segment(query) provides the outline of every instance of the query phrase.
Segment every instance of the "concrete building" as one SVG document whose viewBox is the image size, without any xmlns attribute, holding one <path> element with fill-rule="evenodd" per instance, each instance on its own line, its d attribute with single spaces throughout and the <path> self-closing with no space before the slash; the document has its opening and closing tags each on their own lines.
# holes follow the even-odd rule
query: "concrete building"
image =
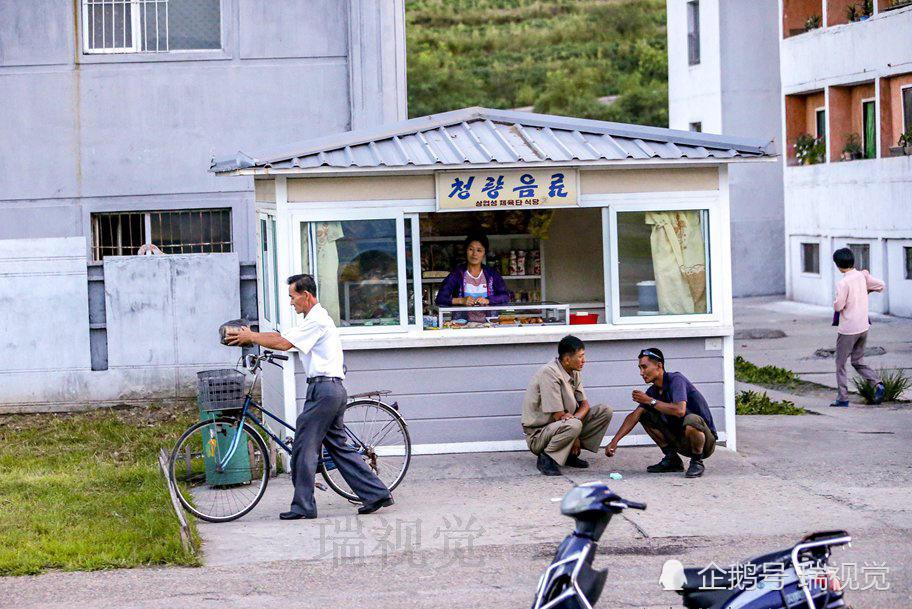
<svg viewBox="0 0 912 609">
<path fill-rule="evenodd" d="M 848 245 L 855 253 L 856 265 L 887 281 L 886 293 L 871 295 L 872 310 L 912 317 L 912 155 L 912 146 L 899 144 L 901 134 L 912 132 L 912 8 L 910 0 L 876 0 L 864 3 L 847 0 L 779 0 L 779 14 L 783 126 L 787 162 L 784 170 L 787 284 L 789 297 L 806 303 L 831 304 L 837 272 L 830 259 L 834 250 Z"/>
<path fill-rule="evenodd" d="M 144 399 L 191 393 L 195 370 L 234 364 L 236 353 L 217 344 L 215 330 L 220 322 L 244 314 L 256 319 L 255 271 L 257 226 L 250 178 L 217 178 L 206 171 L 213 152 L 273 145 L 402 120 L 406 116 L 403 0 L 298 0 L 285 2 L 246 0 L 9 0 L 0 3 L 0 95 L 4 109 L 0 122 L 0 336 L 8 359 L 0 373 L 0 411 L 51 408 L 88 401 Z M 134 256 L 142 251 L 169 255 Z"/>
<path fill-rule="evenodd" d="M 750 0 L 667 0 L 669 99 L 669 124 L 671 128 L 739 136 L 760 137 L 772 142 L 771 151 L 781 153 L 781 115 L 780 108 L 778 23 L 774 2 Z M 734 166 L 729 172 L 731 209 L 733 293 L 736 297 L 785 292 L 784 266 L 781 261 L 784 242 L 782 164 L 765 163 Z"/>
</svg>

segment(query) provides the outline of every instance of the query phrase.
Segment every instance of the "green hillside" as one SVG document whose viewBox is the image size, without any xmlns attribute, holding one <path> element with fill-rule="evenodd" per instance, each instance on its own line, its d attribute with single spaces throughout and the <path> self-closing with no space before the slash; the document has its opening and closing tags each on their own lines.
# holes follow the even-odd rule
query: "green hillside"
<svg viewBox="0 0 912 609">
<path fill-rule="evenodd" d="M 540 112 L 661 126 L 667 126 L 667 68 L 664 0 L 406 0 L 409 116 L 418 116 L 475 105 L 497 108 L 533 107 Z M 617 99 L 608 104 L 598 102 L 599 98 L 617 95 Z"/>
</svg>

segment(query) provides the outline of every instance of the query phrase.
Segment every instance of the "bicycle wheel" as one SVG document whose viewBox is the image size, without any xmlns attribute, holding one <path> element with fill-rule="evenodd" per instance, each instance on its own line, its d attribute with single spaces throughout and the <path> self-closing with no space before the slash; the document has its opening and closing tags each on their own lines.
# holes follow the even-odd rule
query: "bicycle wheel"
<svg viewBox="0 0 912 609">
<path fill-rule="evenodd" d="M 392 492 L 401 482 L 409 468 L 411 453 L 411 443 L 406 423 L 395 409 L 380 401 L 366 399 L 350 402 L 345 411 L 344 422 L 350 445 L 358 449 L 364 460 L 371 469 Z M 336 492 L 350 501 L 358 501 L 358 496 L 351 490 L 324 448 L 319 470 L 328 485 Z"/>
<path fill-rule="evenodd" d="M 238 419 L 222 417 L 214 420 L 198 422 L 185 431 L 172 452 L 169 464 L 169 480 L 176 490 L 179 500 L 186 510 L 200 519 L 211 522 L 226 522 L 239 518 L 251 510 L 261 498 L 267 486 L 270 466 L 268 450 L 260 435 L 249 425 L 245 423 L 235 453 L 224 467 L 218 468 L 219 464 L 227 454 L 234 438 L 239 429 Z"/>
</svg>

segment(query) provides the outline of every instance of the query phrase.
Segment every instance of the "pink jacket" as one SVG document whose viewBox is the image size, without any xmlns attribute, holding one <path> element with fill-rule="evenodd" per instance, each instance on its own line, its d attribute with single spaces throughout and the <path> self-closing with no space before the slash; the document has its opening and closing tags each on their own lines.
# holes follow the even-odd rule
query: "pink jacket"
<svg viewBox="0 0 912 609">
<path fill-rule="evenodd" d="M 836 297 L 834 303 L 834 310 L 840 313 L 839 322 L 837 330 L 839 334 L 850 335 L 857 334 L 867 331 L 870 325 L 868 319 L 868 293 L 873 291 L 882 292 L 885 287 L 884 282 L 871 276 L 867 270 L 860 271 L 853 269 L 844 273 L 842 278 L 836 283 Z"/>
</svg>

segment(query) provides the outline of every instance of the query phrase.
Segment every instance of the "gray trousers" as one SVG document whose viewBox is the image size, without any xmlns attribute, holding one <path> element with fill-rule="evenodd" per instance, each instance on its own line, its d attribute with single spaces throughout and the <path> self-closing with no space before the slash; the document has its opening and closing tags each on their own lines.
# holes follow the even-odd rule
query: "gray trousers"
<svg viewBox="0 0 912 609">
<path fill-rule="evenodd" d="M 291 462 L 291 473 L 294 486 L 294 496 L 290 510 L 311 517 L 316 517 L 317 511 L 314 495 L 314 485 L 321 449 L 325 447 L 345 481 L 364 503 L 376 502 L 390 496 L 390 492 L 364 461 L 355 448 L 349 444 L 349 438 L 343 429 L 343 419 L 347 401 L 347 393 L 341 382 L 316 382 L 308 385 L 304 407 L 296 422 L 296 431 L 292 447 Z"/>
<path fill-rule="evenodd" d="M 848 396 L 846 366 L 847 361 L 850 357 L 852 365 L 862 377 L 873 385 L 880 383 L 881 379 L 873 369 L 863 363 L 864 352 L 868 331 L 849 335 L 837 334 L 836 359 L 836 375 L 838 390 L 838 400 L 847 402 Z"/>
<path fill-rule="evenodd" d="M 538 455 L 543 452 L 548 455 L 561 466 L 565 464 L 575 440 L 579 439 L 582 448 L 592 452 L 597 452 L 608 428 L 614 411 L 607 405 L 590 406 L 590 411 L 582 420 L 575 418 L 552 422 L 540 428 L 533 429 L 529 428 L 525 429 L 527 443 L 532 453 Z"/>
</svg>

